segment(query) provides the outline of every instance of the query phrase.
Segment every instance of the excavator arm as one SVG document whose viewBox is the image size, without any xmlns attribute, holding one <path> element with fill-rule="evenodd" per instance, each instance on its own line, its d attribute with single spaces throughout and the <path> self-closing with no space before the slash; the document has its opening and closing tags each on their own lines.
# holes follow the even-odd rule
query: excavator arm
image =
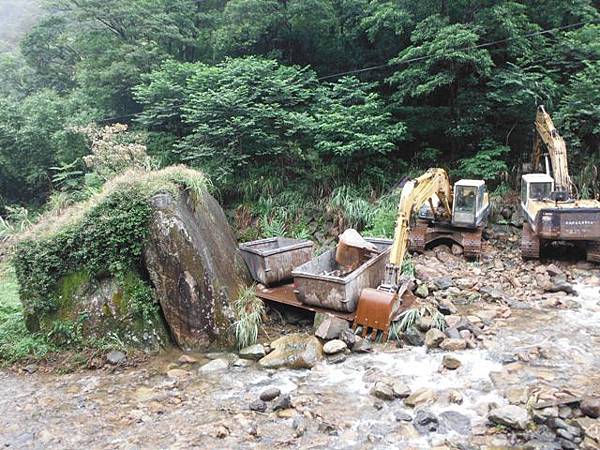
<svg viewBox="0 0 600 450">
<path fill-rule="evenodd" d="M 550 116 L 545 110 L 544 105 L 539 105 L 537 111 L 535 125 L 538 135 L 536 138 L 536 144 L 534 154 L 534 167 L 538 164 L 541 156 L 541 151 L 539 141 L 543 142 L 548 151 L 552 168 L 552 174 L 555 184 L 555 191 L 560 192 L 566 192 L 570 198 L 572 194 L 573 184 L 568 171 L 567 151 L 565 142 L 556 129 Z"/>
<path fill-rule="evenodd" d="M 399 283 L 401 267 L 408 245 L 408 237 L 410 229 L 410 219 L 415 208 L 419 208 L 436 194 L 446 211 L 451 215 L 452 195 L 452 188 L 446 171 L 439 168 L 432 168 L 422 175 L 409 181 L 404 185 L 398 207 L 398 213 L 389 263 L 386 269 L 386 274 L 384 285 L 397 287 Z"/>
</svg>

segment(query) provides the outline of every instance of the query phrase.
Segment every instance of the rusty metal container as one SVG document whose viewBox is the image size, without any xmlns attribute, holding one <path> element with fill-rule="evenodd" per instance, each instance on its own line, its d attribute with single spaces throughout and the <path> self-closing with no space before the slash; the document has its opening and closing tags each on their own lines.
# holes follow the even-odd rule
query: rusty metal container
<svg viewBox="0 0 600 450">
<path fill-rule="evenodd" d="M 345 276 L 338 276 L 332 272 L 343 270 L 336 262 L 335 257 L 336 249 L 330 250 L 316 258 L 295 269 L 292 273 L 294 279 L 295 293 L 299 300 L 305 304 L 321 307 L 344 312 L 352 312 L 356 310 L 358 299 L 363 288 L 376 287 L 382 282 L 385 272 L 385 267 L 388 262 L 392 241 L 387 239 L 366 238 L 366 240 L 374 244 L 381 253 L 373 257 Z"/>
<path fill-rule="evenodd" d="M 287 280 L 292 279 L 292 270 L 297 267 L 311 260 L 313 253 L 313 242 L 309 240 L 305 240 L 279 237 L 274 237 L 240 244 L 239 248 L 254 280 L 267 286 Z"/>
</svg>

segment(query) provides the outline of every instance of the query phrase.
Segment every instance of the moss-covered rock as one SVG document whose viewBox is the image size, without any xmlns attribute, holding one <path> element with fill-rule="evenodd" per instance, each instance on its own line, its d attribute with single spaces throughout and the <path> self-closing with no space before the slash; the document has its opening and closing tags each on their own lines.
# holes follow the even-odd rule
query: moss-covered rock
<svg viewBox="0 0 600 450">
<path fill-rule="evenodd" d="M 17 245 L 14 262 L 20 286 L 20 296 L 25 308 L 28 327 L 32 330 L 40 330 L 52 336 L 58 341 L 71 344 L 80 339 L 115 339 L 144 348 L 154 348 L 166 341 L 168 333 L 163 321 L 163 312 L 170 330 L 177 343 L 186 348 L 201 349 L 212 344 L 227 345 L 233 341 L 231 304 L 250 279 L 222 209 L 206 189 L 205 179 L 201 173 L 178 166 L 154 172 L 130 172 L 107 183 L 101 193 L 57 216 L 47 217 Z"/>
</svg>

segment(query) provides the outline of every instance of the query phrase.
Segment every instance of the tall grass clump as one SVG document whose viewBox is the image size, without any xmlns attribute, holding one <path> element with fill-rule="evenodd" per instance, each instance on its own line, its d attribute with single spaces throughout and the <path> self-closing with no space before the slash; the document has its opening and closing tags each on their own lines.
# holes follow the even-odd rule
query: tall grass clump
<svg viewBox="0 0 600 450">
<path fill-rule="evenodd" d="M 264 302 L 255 295 L 255 285 L 243 290 L 234 304 L 234 311 L 236 319 L 234 325 L 237 347 L 241 349 L 256 343 L 260 326 L 265 312 Z"/>
</svg>

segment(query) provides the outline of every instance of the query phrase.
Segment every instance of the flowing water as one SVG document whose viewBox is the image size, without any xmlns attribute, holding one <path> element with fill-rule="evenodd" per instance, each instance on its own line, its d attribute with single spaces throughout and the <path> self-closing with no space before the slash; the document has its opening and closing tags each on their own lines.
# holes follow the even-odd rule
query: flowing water
<svg viewBox="0 0 600 450">
<path fill-rule="evenodd" d="M 221 372 L 199 373 L 196 365 L 167 376 L 167 372 L 180 353 L 169 352 L 141 367 L 112 373 L 100 371 L 60 375 L 18 375 L 0 372 L 0 443 L 8 448 L 258 448 L 288 447 L 317 448 L 429 448 L 434 445 L 463 442 L 477 445 L 499 445 L 487 431 L 486 418 L 490 405 L 507 403 L 507 392 L 525 388 L 544 399 L 559 391 L 577 395 L 593 392 L 600 383 L 600 354 L 596 350 L 600 342 L 600 298 L 598 288 L 581 281 L 577 287 L 580 294 L 570 309 L 550 309 L 528 304 L 513 305 L 511 318 L 495 321 L 482 349 L 467 350 L 455 353 L 463 365 L 456 371 L 440 370 L 443 352 L 426 352 L 424 347 L 396 348 L 390 345 L 378 347 L 373 354 L 352 355 L 342 364 L 321 363 L 311 370 L 262 370 L 256 367 L 233 367 Z M 369 394 L 374 382 L 387 377 L 405 383 L 413 390 L 430 389 L 437 401 L 424 407 L 438 417 L 445 412 L 454 411 L 467 418 L 467 430 L 446 428 L 444 432 L 420 434 L 407 422 L 398 421 L 396 417 L 401 411 L 414 416 L 415 410 L 405 406 L 401 400 L 381 401 Z M 255 414 L 247 407 L 267 387 L 277 387 L 292 397 L 295 409 Z M 463 396 L 460 404 L 450 402 L 452 390 Z"/>
</svg>

